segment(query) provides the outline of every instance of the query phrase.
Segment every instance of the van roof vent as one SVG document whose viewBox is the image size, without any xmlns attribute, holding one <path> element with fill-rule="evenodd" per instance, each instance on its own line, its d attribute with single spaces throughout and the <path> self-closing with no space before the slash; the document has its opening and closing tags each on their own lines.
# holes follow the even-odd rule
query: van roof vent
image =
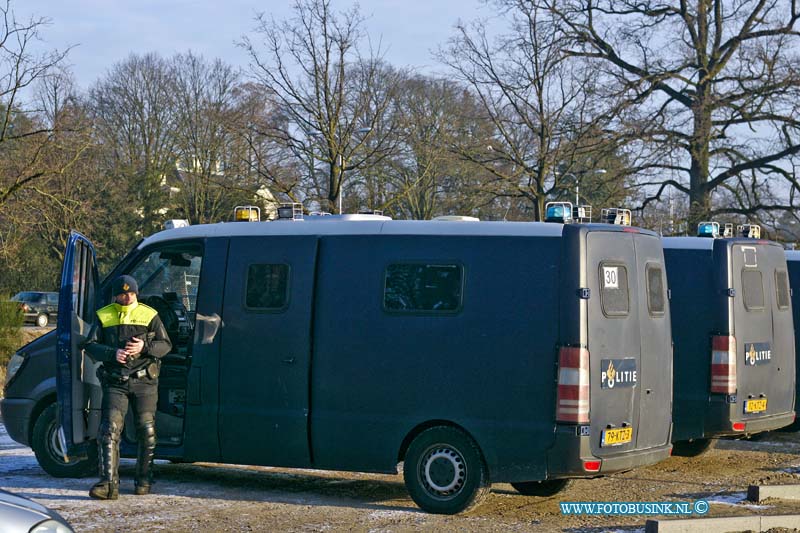
<svg viewBox="0 0 800 533">
<path fill-rule="evenodd" d="M 606 223 L 629 226 L 631 225 L 631 210 L 623 208 L 603 208 L 601 211 L 601 221 Z"/>
<path fill-rule="evenodd" d="M 164 230 L 185 227 L 189 227 L 190 225 L 189 221 L 185 219 L 172 219 L 164 221 L 163 226 Z"/>
<path fill-rule="evenodd" d="M 433 218 L 432 220 L 437 221 L 480 221 L 480 219 L 476 217 L 460 215 L 444 215 L 442 216 L 438 216 Z"/>
<path fill-rule="evenodd" d="M 301 203 L 281 203 L 277 210 L 278 216 L 277 220 L 287 220 L 300 221 L 304 220 L 303 213 L 303 208 Z"/>
</svg>

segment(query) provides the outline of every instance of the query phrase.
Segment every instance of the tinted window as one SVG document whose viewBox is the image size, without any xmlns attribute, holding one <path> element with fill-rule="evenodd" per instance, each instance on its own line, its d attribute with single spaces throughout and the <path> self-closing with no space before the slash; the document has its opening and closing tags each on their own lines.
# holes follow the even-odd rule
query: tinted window
<svg viewBox="0 0 800 533">
<path fill-rule="evenodd" d="M 415 311 L 452 312 L 458 310 L 461 305 L 463 280 L 463 268 L 458 265 L 402 264 L 392 264 L 387 267 L 385 275 L 384 308 L 391 311 Z"/>
<path fill-rule="evenodd" d="M 651 315 L 663 315 L 665 310 L 665 294 L 663 278 L 663 272 L 661 266 L 651 265 L 647 265 L 647 287 L 648 309 Z"/>
<path fill-rule="evenodd" d="M 147 303 L 150 298 L 157 297 L 163 299 L 173 308 L 180 304 L 186 311 L 193 312 L 196 308 L 197 295 L 202 259 L 202 251 L 197 247 L 166 248 L 152 251 L 128 273 L 138 281 L 139 291 L 139 300 Z"/>
<path fill-rule="evenodd" d="M 762 277 L 762 273 L 757 270 L 742 270 L 742 282 L 744 303 L 746 310 L 764 309 L 764 297 Z"/>
<path fill-rule="evenodd" d="M 246 307 L 252 309 L 282 309 L 288 304 L 288 288 L 289 266 L 285 264 L 255 264 L 249 266 L 247 275 L 246 296 Z"/>
<path fill-rule="evenodd" d="M 626 316 L 629 312 L 629 296 L 627 272 L 626 267 L 619 264 L 601 263 L 599 273 L 600 277 L 601 295 L 601 301 L 604 314 L 608 316 Z"/>
<path fill-rule="evenodd" d="M 47 296 L 47 300 L 48 304 L 57 305 L 58 303 L 58 294 L 56 293 L 48 293 Z"/>
<path fill-rule="evenodd" d="M 779 309 L 788 309 L 790 302 L 790 293 L 788 275 L 786 271 L 777 270 L 775 274 L 776 278 L 777 304 Z"/>
</svg>

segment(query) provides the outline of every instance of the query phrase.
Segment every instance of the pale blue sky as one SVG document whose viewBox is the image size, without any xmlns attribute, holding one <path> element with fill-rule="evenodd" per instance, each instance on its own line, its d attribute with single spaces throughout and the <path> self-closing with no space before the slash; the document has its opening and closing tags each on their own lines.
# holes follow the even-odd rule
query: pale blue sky
<svg viewBox="0 0 800 533">
<path fill-rule="evenodd" d="M 236 66 L 246 67 L 247 56 L 233 44 L 253 29 L 255 14 L 260 11 L 271 13 L 277 20 L 291 16 L 291 0 L 254 1 L 250 0 L 12 0 L 12 8 L 20 21 L 35 15 L 51 18 L 51 25 L 43 29 L 42 36 L 47 47 L 62 49 L 70 45 L 75 45 L 68 58 L 79 85 L 86 89 L 111 66 L 131 53 L 156 51 L 165 56 L 191 49 L 210 58 L 219 57 Z M 481 0 L 361 0 L 361 12 L 367 16 L 366 28 L 373 42 L 381 41 L 388 61 L 397 66 L 413 66 L 430 73 L 442 70 L 430 55 L 453 34 L 453 26 L 458 20 L 469 21 L 491 14 Z M 352 0 L 333 0 L 335 10 L 342 10 L 352 5 Z"/>
</svg>

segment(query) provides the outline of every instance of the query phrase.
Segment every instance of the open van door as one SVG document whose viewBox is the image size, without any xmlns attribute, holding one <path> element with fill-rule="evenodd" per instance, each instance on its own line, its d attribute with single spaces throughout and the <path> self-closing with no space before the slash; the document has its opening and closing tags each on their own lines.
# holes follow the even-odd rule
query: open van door
<svg viewBox="0 0 800 533">
<path fill-rule="evenodd" d="M 61 445 L 67 456 L 83 456 L 86 442 L 96 436 L 100 419 L 102 390 L 95 371 L 99 365 L 87 356 L 81 347 L 88 335 L 95 318 L 98 278 L 95 252 L 92 244 L 85 236 L 73 231 L 68 240 L 62 267 L 57 324 L 57 390 Z"/>
</svg>

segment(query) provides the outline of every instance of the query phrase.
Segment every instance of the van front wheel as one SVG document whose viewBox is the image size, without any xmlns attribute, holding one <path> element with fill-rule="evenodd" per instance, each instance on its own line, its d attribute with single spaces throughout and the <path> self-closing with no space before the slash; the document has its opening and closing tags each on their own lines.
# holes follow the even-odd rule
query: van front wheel
<svg viewBox="0 0 800 533">
<path fill-rule="evenodd" d="M 422 431 L 412 442 L 405 457 L 404 468 L 404 480 L 408 491 L 415 503 L 425 511 L 438 514 L 454 514 L 476 508 L 489 492 L 490 488 L 487 469 L 477 444 L 465 433 L 453 427 L 439 426 Z"/>
<path fill-rule="evenodd" d="M 53 403 L 43 410 L 36 420 L 33 431 L 31 444 L 38 462 L 45 471 L 53 477 L 64 478 L 73 478 L 84 477 L 97 473 L 98 463 L 97 446 L 90 446 L 88 450 L 88 457 L 84 459 L 73 459 L 65 462 L 62 452 L 62 448 L 58 436 L 57 405 Z"/>
<path fill-rule="evenodd" d="M 512 487 L 521 494 L 527 496 L 538 496 L 543 497 L 548 496 L 552 496 L 566 489 L 571 485 L 573 480 L 569 479 L 556 479 L 550 480 L 511 483 Z"/>
</svg>

